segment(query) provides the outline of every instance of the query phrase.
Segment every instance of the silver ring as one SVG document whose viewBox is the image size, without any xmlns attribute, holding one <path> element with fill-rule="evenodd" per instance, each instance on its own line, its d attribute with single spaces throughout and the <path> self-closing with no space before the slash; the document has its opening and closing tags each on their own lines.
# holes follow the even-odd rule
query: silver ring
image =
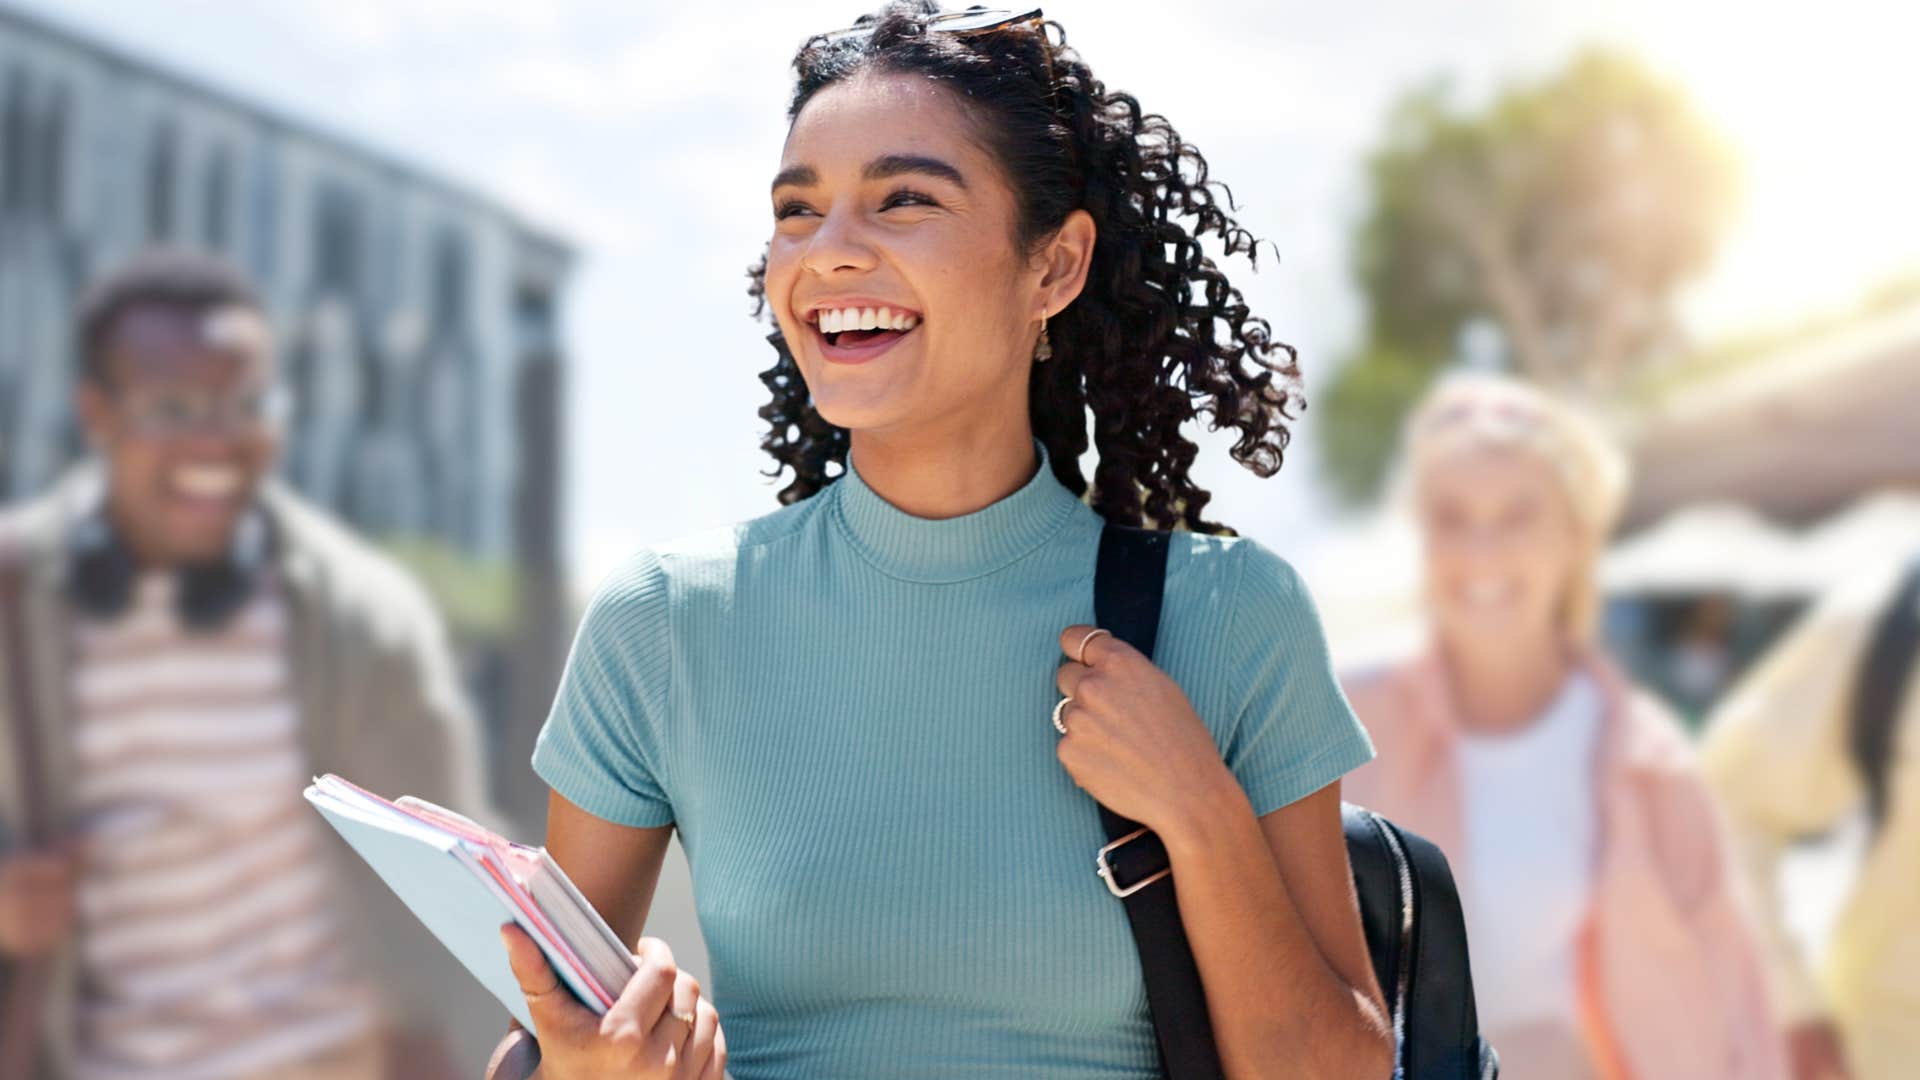
<svg viewBox="0 0 1920 1080">
<path fill-rule="evenodd" d="M 1068 729 L 1064 721 L 1064 710 L 1074 699 L 1070 696 L 1064 696 L 1052 710 L 1052 725 L 1062 737 L 1068 734 Z"/>
<path fill-rule="evenodd" d="M 1088 632 L 1081 640 L 1076 650 L 1075 659 L 1077 663 L 1085 664 L 1084 655 L 1088 644 L 1095 638 L 1101 635 L 1111 636 L 1111 632 L 1103 628 L 1097 628 Z"/>
</svg>

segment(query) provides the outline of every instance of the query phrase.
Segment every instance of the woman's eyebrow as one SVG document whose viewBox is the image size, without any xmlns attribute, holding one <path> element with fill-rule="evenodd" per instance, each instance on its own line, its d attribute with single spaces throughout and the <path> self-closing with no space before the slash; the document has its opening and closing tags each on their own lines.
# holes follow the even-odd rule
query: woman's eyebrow
<svg viewBox="0 0 1920 1080">
<path fill-rule="evenodd" d="M 936 158 L 918 155 L 888 155 L 870 161 L 862 173 L 866 180 L 879 180 L 907 174 L 929 175 L 947 181 L 964 190 L 968 186 L 961 172 L 951 164 Z"/>
<path fill-rule="evenodd" d="M 777 173 L 772 182 L 771 189 L 776 190 L 783 186 L 815 186 L 818 182 L 818 175 L 815 169 L 806 165 L 795 165 L 783 169 Z"/>
<path fill-rule="evenodd" d="M 870 161 L 863 171 L 863 178 L 870 181 L 911 174 L 928 175 L 951 183 L 964 190 L 968 186 L 962 173 L 954 166 L 937 158 L 919 155 L 898 154 L 884 156 Z M 783 186 L 813 186 L 819 183 L 818 171 L 807 165 L 795 165 L 782 169 L 774 178 L 770 188 L 776 190 Z"/>
</svg>

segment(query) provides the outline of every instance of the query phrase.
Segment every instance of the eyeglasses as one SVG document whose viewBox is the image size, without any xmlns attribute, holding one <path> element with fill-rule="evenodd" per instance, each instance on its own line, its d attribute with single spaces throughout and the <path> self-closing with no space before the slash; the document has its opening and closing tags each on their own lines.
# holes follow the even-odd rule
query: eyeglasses
<svg viewBox="0 0 1920 1080">
<path fill-rule="evenodd" d="M 182 389 L 125 392 L 115 396 L 127 427 L 136 436 L 151 439 L 170 439 L 196 434 L 223 436 L 256 434 L 282 425 L 289 410 L 289 399 L 283 387 L 275 386 L 218 394 Z"/>
<path fill-rule="evenodd" d="M 925 31 L 965 36 L 997 32 L 1025 24 L 1042 24 L 1043 12 L 1039 7 L 1018 13 L 1007 9 L 991 9 L 975 7 L 964 11 L 943 13 L 930 17 L 924 24 Z M 828 44 L 871 35 L 878 22 L 864 24 L 816 35 L 813 41 Z"/>
</svg>

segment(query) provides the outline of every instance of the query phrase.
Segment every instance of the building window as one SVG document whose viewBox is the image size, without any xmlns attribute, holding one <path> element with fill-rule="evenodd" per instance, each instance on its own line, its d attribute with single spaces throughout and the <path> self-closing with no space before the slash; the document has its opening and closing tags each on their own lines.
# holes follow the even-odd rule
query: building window
<svg viewBox="0 0 1920 1080">
<path fill-rule="evenodd" d="M 439 233 L 434 248 L 431 294 L 432 319 L 440 328 L 454 328 L 464 322 L 467 305 L 467 275 L 469 258 L 464 237 L 449 228 Z"/>
<path fill-rule="evenodd" d="M 338 294 L 344 299 L 357 299 L 360 275 L 361 253 L 360 205 L 351 192 L 332 185 L 322 187 L 317 198 L 314 242 L 316 282 L 321 292 Z"/>
<path fill-rule="evenodd" d="M 249 258 L 255 274 L 266 281 L 274 278 L 278 253 L 279 203 L 277 158 L 273 144 L 265 138 L 256 140 L 249 180 L 248 209 Z"/>
<path fill-rule="evenodd" d="M 473 492 L 480 483 L 480 458 L 476 444 L 480 369 L 467 326 L 470 284 L 470 250 L 465 235 L 450 226 L 439 230 L 432 244 L 430 262 L 428 347 L 420 373 L 415 399 L 423 460 L 430 488 L 429 519 L 434 533 L 466 549 L 477 544 L 472 514 Z"/>
<path fill-rule="evenodd" d="M 68 95 L 64 86 L 56 89 L 43 118 L 40 145 L 38 196 L 40 205 L 49 219 L 57 221 L 63 210 L 67 147 Z"/>
<path fill-rule="evenodd" d="M 147 220 L 149 240 L 156 243 L 166 243 L 174 238 L 174 212 L 176 177 L 176 134 L 171 124 L 164 123 L 156 129 L 150 150 L 147 171 Z"/>
<path fill-rule="evenodd" d="M 4 88 L 4 100 L 0 100 L 0 209 L 11 211 L 25 210 L 28 200 L 31 125 L 28 109 L 26 78 L 22 71 L 15 69 L 9 75 Z"/>
<path fill-rule="evenodd" d="M 201 238 L 203 245 L 211 251 L 225 252 L 229 243 L 229 223 L 231 211 L 232 169 L 231 156 L 224 146 L 215 150 L 209 161 L 202 191 Z"/>
</svg>

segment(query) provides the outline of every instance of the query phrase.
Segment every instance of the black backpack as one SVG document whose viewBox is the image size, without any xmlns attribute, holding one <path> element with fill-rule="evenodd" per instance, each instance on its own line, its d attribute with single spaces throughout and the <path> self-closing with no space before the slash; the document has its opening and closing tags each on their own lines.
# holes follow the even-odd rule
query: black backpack
<svg viewBox="0 0 1920 1080">
<path fill-rule="evenodd" d="M 1479 1036 L 1463 915 L 1446 859 L 1435 845 L 1358 806 L 1343 806 L 1343 823 L 1366 941 L 1396 1036 L 1394 1080 L 1494 1080 L 1498 1074 L 1498 1056 Z M 1151 832 L 1103 807 L 1099 811 L 1111 842 L 1099 857 L 1102 876 L 1125 905 L 1142 964 L 1148 1000 L 1163 1067 L 1170 1080 L 1219 1080 L 1223 1075 L 1208 1016 L 1203 987 L 1180 918 L 1166 850 Z M 1168 533 L 1107 525 L 1100 541 L 1095 587 L 1096 623 L 1151 658 L 1157 634 L 1169 545 Z"/>
<path fill-rule="evenodd" d="M 1891 602 L 1880 617 L 1860 669 L 1850 718 L 1849 751 L 1864 786 L 1869 819 L 1876 835 L 1888 812 L 1889 773 L 1892 763 L 1895 728 L 1920 649 L 1920 560 L 1916 560 L 1895 591 Z"/>
</svg>

